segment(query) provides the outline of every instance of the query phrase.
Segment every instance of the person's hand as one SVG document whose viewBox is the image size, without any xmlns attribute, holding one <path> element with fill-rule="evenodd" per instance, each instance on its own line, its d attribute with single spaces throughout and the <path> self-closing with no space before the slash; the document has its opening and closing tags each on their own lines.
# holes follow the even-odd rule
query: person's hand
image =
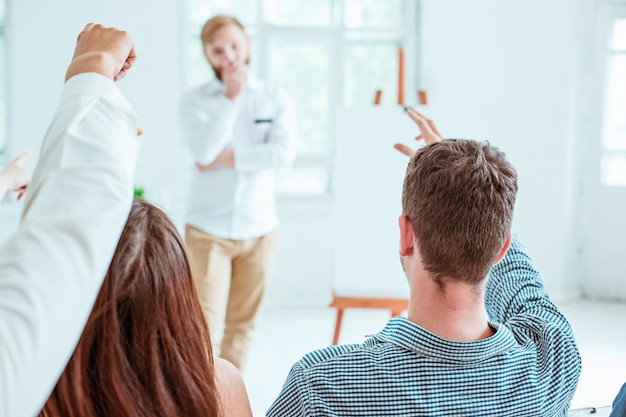
<svg viewBox="0 0 626 417">
<path fill-rule="evenodd" d="M 421 133 L 415 137 L 415 141 L 424 140 L 426 146 L 427 145 L 445 140 L 438 130 L 433 121 L 429 119 L 414 109 L 407 107 L 406 112 L 409 116 L 417 125 Z M 394 144 L 394 148 L 406 156 L 411 157 L 415 154 L 415 151 L 407 145 L 397 143 Z"/>
<path fill-rule="evenodd" d="M 126 32 L 111 28 L 106 28 L 100 24 L 88 23 L 78 37 L 74 55 L 66 73 L 66 81 L 73 76 L 80 73 L 91 72 L 99 73 L 115 81 L 122 79 L 134 64 L 137 56 L 131 36 Z"/>
<path fill-rule="evenodd" d="M 234 152 L 232 148 L 225 148 L 217 157 L 212 163 L 205 165 L 200 164 L 196 162 L 196 167 L 200 172 L 204 172 L 209 171 L 220 169 L 229 169 L 234 167 Z"/>
<path fill-rule="evenodd" d="M 243 90 L 248 77 L 248 65 L 244 64 L 229 66 L 221 68 L 221 80 L 226 87 L 225 96 L 232 100 L 236 99 Z"/>
<path fill-rule="evenodd" d="M 30 156 L 31 152 L 26 152 L 15 159 L 3 170 L 0 173 L 0 199 L 6 192 L 15 191 L 19 193 L 17 199 L 20 200 L 24 195 L 30 182 L 30 175 L 22 166 L 23 162 Z"/>
</svg>

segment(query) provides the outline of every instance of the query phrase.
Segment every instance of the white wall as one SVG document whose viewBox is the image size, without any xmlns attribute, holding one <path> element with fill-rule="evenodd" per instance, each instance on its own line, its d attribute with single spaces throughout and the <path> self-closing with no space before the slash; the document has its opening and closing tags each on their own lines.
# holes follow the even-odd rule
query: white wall
<svg viewBox="0 0 626 417">
<path fill-rule="evenodd" d="M 579 252 L 583 264 L 580 272 L 586 277 L 583 284 L 583 295 L 589 298 L 613 301 L 626 301 L 626 264 L 621 260 L 626 252 L 626 216 L 626 187 L 609 187 L 602 184 L 600 180 L 602 149 L 599 143 L 598 133 L 602 129 L 604 120 L 603 97 L 607 87 L 603 76 L 607 63 L 606 42 L 613 37 L 613 19 L 626 19 L 626 0 L 616 1 L 603 0 L 594 2 L 588 13 L 596 23 L 589 37 L 597 40 L 588 47 L 586 55 L 588 64 L 583 67 L 586 80 L 587 95 L 592 98 L 581 117 L 584 122 L 584 127 L 581 131 L 582 138 L 581 142 L 584 152 L 580 159 L 580 168 L 585 178 L 582 188 L 584 198 L 581 202 L 582 213 L 580 226 L 582 237 Z"/>
<path fill-rule="evenodd" d="M 571 0 L 508 2 L 493 0 L 466 1 L 460 0 L 424 0 L 422 4 L 423 46 L 423 85 L 435 105 L 450 103 L 461 107 L 466 117 L 466 128 L 472 138 L 488 140 L 505 151 L 518 171 L 520 188 L 516 205 L 515 226 L 543 274 L 547 287 L 554 298 L 561 299 L 577 295 L 580 290 L 580 278 L 572 275 L 575 270 L 574 243 L 577 237 L 573 227 L 577 215 L 576 192 L 579 179 L 575 169 L 577 96 L 580 82 L 578 71 L 582 51 L 584 22 L 581 15 L 585 2 Z"/>
<path fill-rule="evenodd" d="M 177 185 L 182 154 L 178 139 L 177 102 L 181 88 L 181 63 L 179 2 L 174 0 L 154 2 L 142 0 L 109 0 L 105 2 L 70 0 L 50 2 L 38 0 L 11 1 L 8 13 L 9 30 L 10 124 L 10 154 L 16 154 L 26 149 L 35 150 L 35 156 L 28 166 L 33 166 L 46 128 L 49 123 L 63 84 L 65 70 L 72 56 L 76 37 L 86 23 L 91 21 L 128 30 L 133 35 L 139 55 L 136 65 L 127 78 L 120 82 L 119 86 L 133 104 L 139 116 L 139 123 L 144 133 L 144 144 L 137 171 L 137 183 L 157 190 L 154 194 L 161 194 L 161 188 L 171 190 L 170 202 L 177 202 L 176 193 L 182 188 Z"/>
<path fill-rule="evenodd" d="M 464 112 L 466 129 L 474 138 L 487 139 L 505 150 L 519 171 L 520 185 L 515 224 L 536 261 L 554 298 L 560 299 L 578 295 L 580 286 L 575 251 L 578 237 L 574 227 L 576 220 L 577 176 L 574 167 L 578 153 L 576 141 L 579 82 L 581 67 L 580 45 L 584 45 L 586 0 L 504 2 L 497 0 L 422 0 L 421 87 L 427 90 L 432 104 L 449 104 Z M 146 186 L 151 197 L 166 204 L 178 224 L 182 223 L 187 173 L 187 158 L 179 139 L 177 103 L 182 87 L 183 62 L 181 1 L 111 0 L 105 2 L 70 0 L 47 2 L 40 0 L 13 0 L 9 9 L 10 37 L 9 57 L 11 126 L 11 155 L 26 149 L 37 150 L 61 90 L 65 68 L 72 54 L 75 37 L 86 22 L 95 21 L 129 30 L 136 41 L 139 57 L 136 67 L 120 85 L 136 108 L 145 141 L 137 172 L 137 184 Z M 281 235 L 274 278 L 269 293 L 269 304 L 327 303 L 332 289 L 332 213 L 330 200 L 296 202 L 280 198 Z"/>
<path fill-rule="evenodd" d="M 278 245 L 274 277 L 269 288 L 267 302 L 275 305 L 279 304 L 284 305 L 328 304 L 331 300 L 332 280 L 332 207 L 329 199 L 325 199 L 313 201 L 295 201 L 291 199 L 284 198 L 279 200 L 280 236 Z"/>
<path fill-rule="evenodd" d="M 577 131 L 578 97 L 580 91 L 583 45 L 587 44 L 586 0 L 505 2 L 495 0 L 421 0 L 421 73 L 420 88 L 427 89 L 432 107 L 450 106 L 456 114 L 465 114 L 465 130 L 472 138 L 488 140 L 503 149 L 518 171 L 520 189 L 516 207 L 515 226 L 544 277 L 546 286 L 554 299 L 560 300 L 580 296 L 581 290 L 580 261 L 577 254 L 579 212 L 577 208 L 579 176 L 575 166 L 579 155 Z M 280 298 L 289 302 L 315 301 L 316 295 L 325 293 L 317 287 L 321 274 L 330 273 L 327 263 L 331 258 L 331 250 L 322 239 L 330 235 L 306 229 L 312 235 L 303 237 L 287 231 L 303 219 L 288 210 L 282 210 L 283 245 L 280 249 L 277 272 L 270 295 L 273 302 Z M 312 210 L 307 222 L 324 230 L 331 228 L 330 215 Z M 319 256 L 317 263 L 298 266 L 291 256 L 302 252 Z M 323 283 L 332 282 L 325 277 Z"/>
</svg>

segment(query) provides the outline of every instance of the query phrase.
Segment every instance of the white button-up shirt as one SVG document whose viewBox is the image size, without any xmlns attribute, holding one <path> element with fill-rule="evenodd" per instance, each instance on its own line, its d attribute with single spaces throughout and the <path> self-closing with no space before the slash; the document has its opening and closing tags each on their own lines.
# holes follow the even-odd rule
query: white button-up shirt
<svg viewBox="0 0 626 417">
<path fill-rule="evenodd" d="M 233 147 L 235 164 L 234 169 L 221 169 L 201 172 L 194 168 L 190 194 L 187 223 L 209 234 L 223 238 L 240 240 L 258 237 L 268 233 L 278 226 L 274 190 L 274 167 L 290 165 L 294 158 L 297 139 L 295 113 L 292 101 L 285 92 L 265 81 L 249 76 L 244 90 L 236 100 L 231 100 L 224 96 L 225 86 L 217 79 L 189 91 L 183 96 L 180 109 L 183 133 L 196 162 L 203 165 L 211 164 L 225 148 Z"/>
<path fill-rule="evenodd" d="M 87 73 L 74 76 L 66 82 L 60 104 L 44 140 L 40 159 L 30 185 L 21 224 L 17 231 L 0 250 L 0 416 L 29 417 L 37 414 L 47 399 L 75 348 L 108 268 L 132 204 L 133 194 L 133 173 L 138 151 L 136 115 L 112 81 L 99 74 Z"/>
</svg>

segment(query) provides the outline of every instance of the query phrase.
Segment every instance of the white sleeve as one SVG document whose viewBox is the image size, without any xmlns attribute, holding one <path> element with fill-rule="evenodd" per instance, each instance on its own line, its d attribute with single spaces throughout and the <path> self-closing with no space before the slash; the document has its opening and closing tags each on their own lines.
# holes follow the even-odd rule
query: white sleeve
<svg viewBox="0 0 626 417">
<path fill-rule="evenodd" d="M 238 113 L 237 103 L 221 94 L 213 96 L 201 97 L 194 95 L 198 91 L 194 90 L 183 97 L 180 107 L 180 116 L 182 129 L 194 159 L 198 164 L 205 165 L 212 163 L 232 139 L 234 132 L 234 128 Z"/>
<path fill-rule="evenodd" d="M 239 171 L 255 171 L 263 169 L 284 166 L 290 166 L 295 158 L 297 143 L 297 135 L 295 106 L 291 98 L 284 91 L 279 90 L 276 98 L 277 102 L 277 114 L 272 123 L 268 136 L 268 140 L 263 143 L 251 145 L 243 145 L 234 147 L 234 155 L 235 169 Z"/>
<path fill-rule="evenodd" d="M 76 75 L 66 82 L 60 103 L 44 140 L 39 163 L 33 175 L 20 227 L 0 250 L 0 415 L 7 417 L 32 417 L 38 413 L 50 394 L 76 345 L 108 267 L 129 212 L 133 196 L 133 172 L 139 148 L 136 119 L 130 105 L 111 80 L 97 74 L 89 73 Z"/>
</svg>

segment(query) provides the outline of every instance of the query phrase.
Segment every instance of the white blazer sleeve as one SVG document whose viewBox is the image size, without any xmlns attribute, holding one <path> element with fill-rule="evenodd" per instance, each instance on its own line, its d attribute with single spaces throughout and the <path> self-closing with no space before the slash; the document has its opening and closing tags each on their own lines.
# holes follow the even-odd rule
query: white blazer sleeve
<svg viewBox="0 0 626 417">
<path fill-rule="evenodd" d="M 75 347 L 108 267 L 129 212 L 133 196 L 133 173 L 138 151 L 136 118 L 130 105 L 111 81 L 101 75 L 89 73 L 76 75 L 65 84 L 61 100 L 43 143 L 40 161 L 33 175 L 20 227 L 0 250 L 0 415 L 7 417 L 31 417 L 37 414 L 47 399 Z"/>
</svg>

